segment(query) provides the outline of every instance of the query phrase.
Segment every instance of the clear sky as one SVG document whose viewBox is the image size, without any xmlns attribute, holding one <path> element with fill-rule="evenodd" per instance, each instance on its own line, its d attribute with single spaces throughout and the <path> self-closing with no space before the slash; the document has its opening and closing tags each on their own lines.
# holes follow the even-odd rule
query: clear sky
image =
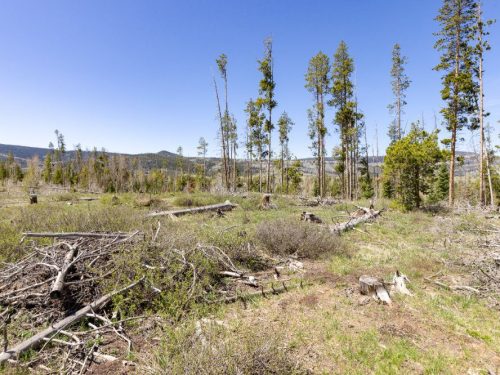
<svg viewBox="0 0 500 375">
<path fill-rule="evenodd" d="M 129 153 L 175 151 L 181 145 L 186 155 L 195 155 L 199 137 L 204 136 L 209 143 L 209 154 L 218 156 L 216 105 L 211 76 L 216 73 L 215 58 L 223 52 L 228 56 L 229 94 L 230 109 L 243 129 L 245 122 L 244 104 L 249 98 L 257 96 L 259 76 L 256 60 L 263 55 L 263 38 L 271 35 L 274 42 L 277 115 L 286 110 L 296 123 L 291 135 L 291 151 L 299 157 L 310 156 L 306 112 L 312 103 L 312 97 L 304 87 L 304 75 L 310 58 L 320 50 L 331 57 L 341 40 L 345 40 L 355 61 L 358 101 L 367 122 L 369 143 L 375 143 L 375 127 L 378 127 L 380 154 L 388 143 L 386 134 L 390 116 L 386 107 L 391 101 L 390 79 L 391 51 L 394 43 L 398 41 L 409 60 L 407 72 L 411 79 L 404 123 L 424 118 L 427 129 L 431 129 L 443 103 L 440 98 L 440 74 L 432 70 L 440 58 L 433 48 L 437 26 L 433 20 L 441 4 L 440 0 L 254 0 L 250 1 L 192 0 L 167 1 L 153 0 L 90 0 L 80 1 L 46 0 L 2 0 L 0 4 L 0 143 L 46 147 L 54 137 L 54 129 L 59 129 L 65 136 L 69 148 L 80 142 L 84 148 L 103 147 L 110 151 Z M 489 121 L 496 126 L 500 116 L 500 28 L 498 23 L 491 28 L 492 49 L 486 56 L 486 108 L 491 114 Z M 495 0 L 484 0 L 485 16 L 500 19 L 500 3 Z M 327 112 L 330 132 L 327 142 L 328 152 L 339 140 L 331 122 L 333 110 Z M 471 149 L 470 135 L 467 131 L 462 149 Z"/>
</svg>

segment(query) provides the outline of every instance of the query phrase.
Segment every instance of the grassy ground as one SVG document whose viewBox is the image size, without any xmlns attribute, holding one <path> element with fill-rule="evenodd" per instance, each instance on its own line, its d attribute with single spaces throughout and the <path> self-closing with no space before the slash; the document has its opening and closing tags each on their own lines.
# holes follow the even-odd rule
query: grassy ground
<svg viewBox="0 0 500 375">
<path fill-rule="evenodd" d="M 138 373 L 232 373 L 397 374 L 487 374 L 500 372 L 500 312 L 488 305 L 499 296 L 478 296 L 468 291 L 448 290 L 432 282 L 439 281 L 447 285 L 466 285 L 478 288 L 468 261 L 481 251 L 478 244 L 497 234 L 484 231 L 499 226 L 499 219 L 487 219 L 481 214 L 456 215 L 451 213 L 401 212 L 386 210 L 378 220 L 345 234 L 333 250 L 318 256 L 313 248 L 325 245 L 316 237 L 311 237 L 311 252 L 305 249 L 304 272 L 295 276 L 305 279 L 308 285 L 277 296 L 254 299 L 245 305 L 200 306 L 180 321 L 172 323 L 171 304 L 158 304 L 148 313 L 157 317 L 151 321 L 129 324 L 138 342 L 130 358 L 139 364 Z M 65 193 L 42 196 L 38 205 L 26 206 L 23 193 L 0 191 L 0 262 L 21 257 L 25 248 L 19 244 L 22 231 L 124 231 L 139 230 L 151 237 L 161 221 L 160 243 L 182 247 L 202 243 L 218 246 L 253 273 L 265 266 L 255 263 L 253 254 L 245 254 L 246 244 L 253 243 L 252 252 L 266 252 L 265 241 L 261 241 L 262 227 L 277 228 L 277 222 L 288 222 L 292 232 L 283 236 L 283 242 L 300 229 L 299 215 L 304 210 L 314 212 L 327 223 L 341 222 L 354 207 L 349 204 L 309 208 L 299 207 L 296 199 L 280 197 L 273 198 L 279 209 L 262 211 L 258 209 L 260 197 L 256 195 L 245 197 L 172 194 L 158 196 L 123 194 L 116 199 L 106 194 L 97 196 L 98 200 L 89 202 L 77 200 L 83 195 Z M 397 269 L 410 277 L 413 296 L 394 296 L 394 305 L 386 306 L 361 296 L 358 291 L 358 277 L 364 274 L 390 279 Z M 145 219 L 144 215 L 151 210 L 224 202 L 228 198 L 240 207 L 221 218 L 208 213 L 183 217 L 175 221 L 168 218 Z M 202 324 L 203 340 L 194 328 L 201 318 L 209 318 Z M 388 202 L 381 202 L 377 206 L 389 206 Z M 133 262 L 131 256 L 120 261 Z"/>
</svg>

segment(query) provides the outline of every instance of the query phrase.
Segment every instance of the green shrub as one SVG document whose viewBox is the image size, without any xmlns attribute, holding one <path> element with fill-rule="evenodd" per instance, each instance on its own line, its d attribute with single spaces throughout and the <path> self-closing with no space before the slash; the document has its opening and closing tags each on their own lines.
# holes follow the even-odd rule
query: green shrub
<svg viewBox="0 0 500 375">
<path fill-rule="evenodd" d="M 314 224 L 283 219 L 279 219 L 272 221 L 262 222 L 257 226 L 255 238 L 270 254 L 283 256 L 296 255 L 300 257 L 314 259 L 326 254 L 336 254 L 343 253 L 347 250 L 343 245 L 340 237 L 331 233 L 327 228 Z"/>
</svg>

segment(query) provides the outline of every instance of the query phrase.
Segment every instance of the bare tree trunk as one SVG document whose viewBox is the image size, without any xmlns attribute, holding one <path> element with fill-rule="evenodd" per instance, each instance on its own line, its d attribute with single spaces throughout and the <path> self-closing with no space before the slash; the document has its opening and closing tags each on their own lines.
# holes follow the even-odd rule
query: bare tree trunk
<svg viewBox="0 0 500 375">
<path fill-rule="evenodd" d="M 259 192 L 262 193 L 262 157 L 260 154 L 259 159 Z"/>
<path fill-rule="evenodd" d="M 458 81 L 460 58 L 460 28 L 457 27 L 456 35 L 455 50 L 455 73 L 454 94 L 454 98 L 453 107 L 454 115 L 452 121 L 452 131 L 451 148 L 450 165 L 449 188 L 449 206 L 453 206 L 455 197 L 454 179 L 455 171 L 455 163 L 456 143 L 458 123 L 458 91 L 459 93 Z"/>
<path fill-rule="evenodd" d="M 222 149 L 223 164 L 224 168 L 223 183 L 228 190 L 229 188 L 228 169 L 228 165 L 226 149 L 225 131 L 224 126 L 224 121 L 222 115 L 219 95 L 216 81 L 214 76 L 213 81 L 216 95 L 218 110 L 220 125 L 220 129 Z"/>
<path fill-rule="evenodd" d="M 281 193 L 283 193 L 284 187 L 284 145 L 282 145 L 281 152 Z"/>
<path fill-rule="evenodd" d="M 236 191 L 237 179 L 237 170 L 236 153 L 236 143 L 237 142 L 233 141 L 233 190 Z"/>
<path fill-rule="evenodd" d="M 450 158 L 450 166 L 449 187 L 449 206 L 453 206 L 454 202 L 455 191 L 454 186 L 455 162 L 455 156 L 456 134 L 456 129 L 455 127 L 452 131 L 451 153 Z"/>
<path fill-rule="evenodd" d="M 478 4 L 478 8 L 479 44 L 479 91 L 479 110 L 480 132 L 480 162 L 479 171 L 480 187 L 479 185 L 480 204 L 483 205 L 485 204 L 485 198 L 484 175 L 484 156 L 485 158 L 484 149 L 484 102 L 483 79 L 483 64 L 482 41 L 482 34 L 481 5 L 481 1 Z"/>
<path fill-rule="evenodd" d="M 267 165 L 267 175 L 266 192 L 269 193 L 271 192 L 271 173 L 270 175 L 271 169 L 271 131 L 269 131 L 268 136 L 268 146 Z M 269 120 L 271 123 L 271 109 L 269 112 Z"/>
</svg>

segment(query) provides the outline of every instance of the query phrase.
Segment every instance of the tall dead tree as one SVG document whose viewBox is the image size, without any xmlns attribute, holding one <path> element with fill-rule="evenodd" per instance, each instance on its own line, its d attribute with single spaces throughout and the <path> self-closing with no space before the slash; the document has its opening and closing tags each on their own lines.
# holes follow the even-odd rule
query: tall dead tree
<svg viewBox="0 0 500 375">
<path fill-rule="evenodd" d="M 213 78 L 217 102 L 220 125 L 220 129 L 221 145 L 224 171 L 223 180 L 225 186 L 229 191 L 230 185 L 230 178 L 229 151 L 228 129 L 229 115 L 228 108 L 227 85 L 227 56 L 222 53 L 216 61 L 219 72 L 224 82 L 225 90 L 225 109 L 223 114 L 222 112 L 217 83 L 214 76 L 214 80 Z"/>
<path fill-rule="evenodd" d="M 480 138 L 480 155 L 479 176 L 480 184 L 479 188 L 480 202 L 482 205 L 486 204 L 485 183 L 485 177 L 484 173 L 486 168 L 488 171 L 488 176 L 490 180 L 490 175 L 487 151 L 485 145 L 485 138 L 484 119 L 487 115 L 484 111 L 484 89 L 483 78 L 484 72 L 483 68 L 484 58 L 484 52 L 491 48 L 485 37 L 490 34 L 484 29 L 494 22 L 491 20 L 483 21 L 483 16 L 482 12 L 481 1 L 479 1 L 477 8 L 477 17 L 475 29 L 477 37 L 476 51 L 478 63 L 477 70 L 477 78 L 479 82 L 479 116 Z M 490 182 L 490 204 L 494 207 L 494 201 L 492 193 L 492 188 Z"/>
</svg>

